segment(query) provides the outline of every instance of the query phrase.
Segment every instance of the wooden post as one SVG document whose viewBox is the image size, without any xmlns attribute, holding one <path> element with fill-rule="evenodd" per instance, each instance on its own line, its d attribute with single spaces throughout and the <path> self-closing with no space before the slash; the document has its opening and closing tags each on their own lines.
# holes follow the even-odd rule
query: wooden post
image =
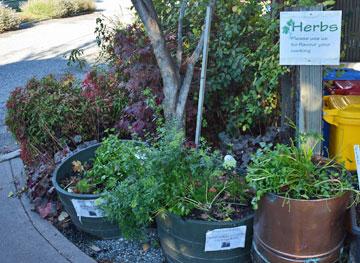
<svg viewBox="0 0 360 263">
<path fill-rule="evenodd" d="M 323 124 L 322 115 L 323 87 L 323 66 L 299 66 L 299 81 L 299 98 L 298 96 L 299 103 L 298 112 L 297 125 L 299 132 L 304 133 L 314 132 L 322 135 L 322 122 Z M 319 6 L 307 8 L 300 8 L 300 11 L 322 11 L 324 6 L 320 5 Z M 322 146 L 320 143 L 315 149 L 315 154 L 321 154 Z M 309 142 L 311 148 L 314 142 Z"/>
<path fill-rule="evenodd" d="M 286 74 L 281 77 L 280 84 L 281 88 L 280 92 L 281 96 L 281 130 L 283 131 L 287 131 L 289 126 L 290 122 L 296 123 L 296 94 L 297 96 L 296 87 L 296 80 L 294 77 L 295 72 L 294 67 L 291 67 L 291 72 Z"/>
<path fill-rule="evenodd" d="M 305 65 L 296 67 L 296 71 L 295 75 L 296 79 L 297 98 L 296 109 L 296 125 L 299 133 L 317 133 L 322 135 L 322 108 L 323 86 L 323 66 L 309 66 Z M 291 108 L 293 104 L 287 102 L 287 100 L 291 100 L 291 94 L 284 95 L 289 97 L 281 100 L 284 107 L 282 111 L 283 118 L 290 114 L 291 116 Z M 287 11 L 323 11 L 323 5 L 317 5 L 319 6 L 305 8 L 301 7 L 293 8 Z M 282 84 L 282 91 L 289 92 L 289 80 Z M 321 154 L 322 147 L 319 144 L 315 149 L 314 154 Z M 309 146 L 312 147 L 314 142 L 309 142 Z"/>
<path fill-rule="evenodd" d="M 299 103 L 297 125 L 300 133 L 305 133 L 314 132 L 322 135 L 322 108 L 323 86 L 323 66 L 299 66 Z M 315 149 L 315 154 L 321 154 L 321 145 L 318 145 Z"/>
</svg>

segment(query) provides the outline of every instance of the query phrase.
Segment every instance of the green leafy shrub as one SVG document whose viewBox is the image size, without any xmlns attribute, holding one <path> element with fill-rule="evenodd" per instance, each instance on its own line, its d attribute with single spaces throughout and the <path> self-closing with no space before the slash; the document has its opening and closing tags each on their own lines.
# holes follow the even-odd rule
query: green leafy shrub
<svg viewBox="0 0 360 263">
<path fill-rule="evenodd" d="M 171 212 L 177 215 L 208 220 L 229 220 L 241 216 L 243 207 L 248 205 L 249 193 L 244 181 L 245 178 L 234 172 L 234 161 L 228 160 L 225 167 L 218 152 L 210 153 L 210 149 L 204 147 L 198 150 L 184 145 L 184 136 L 173 128 L 166 132 L 162 132 L 159 141 L 149 148 L 144 157 L 143 168 L 130 175 L 124 180 L 112 191 L 105 196 L 103 208 L 110 219 L 118 223 L 126 238 L 140 238 L 145 229 L 153 220 L 156 215 L 163 212 Z"/>
<path fill-rule="evenodd" d="M 18 28 L 21 22 L 21 20 L 14 10 L 10 8 L 3 6 L 0 5 L 0 33 Z"/>
<path fill-rule="evenodd" d="M 279 44 L 277 39 L 279 22 L 268 7 L 266 1 L 250 0 L 246 1 L 230 0 L 221 0 L 217 2 L 212 25 L 209 53 L 206 104 L 206 118 L 208 123 L 214 123 L 218 125 L 212 125 L 212 130 L 222 131 L 224 126 L 227 127 L 227 131 L 234 135 L 249 132 L 255 133 L 272 124 L 276 123 L 277 110 L 279 105 L 278 92 L 279 77 L 287 70 L 279 65 Z M 207 0 L 198 1 L 190 0 L 185 17 L 184 26 L 189 34 L 185 35 L 185 54 L 191 52 L 201 31 L 202 20 L 199 14 L 204 13 Z M 154 0 L 163 26 L 171 32 L 175 32 L 177 25 L 179 6 L 179 1 L 170 3 L 164 0 Z"/>
<path fill-rule="evenodd" d="M 334 5 L 337 2 L 334 0 L 286 0 L 285 3 L 288 6 L 315 6 L 319 4 L 321 4 L 327 7 Z"/>
<path fill-rule="evenodd" d="M 306 143 L 312 137 L 306 136 L 301 136 L 300 141 L 300 148 L 293 143 L 290 145 L 277 144 L 274 149 L 266 148 L 255 155 L 252 162 L 248 167 L 246 179 L 251 187 L 256 190 L 256 195 L 253 200 L 253 204 L 256 209 L 257 203 L 265 194 L 270 193 L 278 194 L 287 198 L 300 199 L 314 199 L 329 198 L 343 194 L 346 191 L 356 191 L 352 189 L 351 178 L 345 169 L 331 160 L 326 159 L 319 156 L 314 156 L 313 148 L 309 147 Z"/>
<path fill-rule="evenodd" d="M 97 194 L 106 190 L 109 191 L 115 188 L 118 183 L 122 181 L 130 175 L 142 174 L 145 172 L 144 167 L 144 160 L 146 157 L 148 147 L 144 143 L 128 140 L 120 140 L 117 135 L 109 135 L 102 143 L 96 151 L 96 154 L 91 168 L 87 170 L 85 169 L 78 169 L 82 178 L 76 185 L 76 191 L 84 194 L 89 193 Z"/>
<path fill-rule="evenodd" d="M 95 10 L 95 4 L 94 0 L 29 0 L 21 6 L 22 15 L 29 19 L 41 19 L 58 18 L 70 16 L 78 14 L 82 12 L 92 11 Z"/>
<path fill-rule="evenodd" d="M 75 135 L 80 135 L 82 140 L 91 140 L 95 139 L 99 140 L 103 135 L 105 129 L 112 127 L 121 114 L 126 104 L 126 93 L 123 89 L 119 88 L 117 83 L 111 74 L 106 74 L 96 71 L 91 71 L 82 83 L 77 81 L 69 75 L 58 81 L 51 75 L 39 80 L 35 79 L 31 79 L 24 88 L 17 88 L 11 94 L 7 102 L 7 110 L 6 123 L 12 133 L 20 144 L 22 157 L 25 162 L 29 164 L 37 160 L 43 155 L 52 156 L 57 150 L 62 150 L 65 145 L 76 145 Z"/>
</svg>

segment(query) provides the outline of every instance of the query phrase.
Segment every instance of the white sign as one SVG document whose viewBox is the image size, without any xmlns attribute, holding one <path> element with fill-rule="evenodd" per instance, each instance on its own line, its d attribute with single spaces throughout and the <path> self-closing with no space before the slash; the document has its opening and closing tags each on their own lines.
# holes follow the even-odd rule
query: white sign
<svg viewBox="0 0 360 263">
<path fill-rule="evenodd" d="M 77 214 L 81 221 L 81 217 L 85 217 L 96 218 L 104 217 L 103 211 L 97 206 L 97 202 L 98 203 L 97 199 L 87 200 L 83 200 L 73 199 L 71 200 Z"/>
<path fill-rule="evenodd" d="M 299 12 L 280 12 L 280 65 L 340 65 L 341 22 L 342 11 L 301 11 Z"/>
<path fill-rule="evenodd" d="M 217 229 L 207 232 L 206 234 L 205 251 L 211 251 L 228 250 L 236 248 L 245 247 L 246 231 L 246 226 L 238 226 L 240 227 L 229 228 Z"/>
<path fill-rule="evenodd" d="M 360 149 L 359 145 L 354 145 L 355 158 L 357 169 L 358 183 L 360 189 Z"/>
</svg>

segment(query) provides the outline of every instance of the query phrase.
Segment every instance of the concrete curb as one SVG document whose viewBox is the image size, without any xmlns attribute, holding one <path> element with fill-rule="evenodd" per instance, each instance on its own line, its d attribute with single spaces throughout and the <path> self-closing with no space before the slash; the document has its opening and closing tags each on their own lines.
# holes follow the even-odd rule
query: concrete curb
<svg viewBox="0 0 360 263">
<path fill-rule="evenodd" d="M 96 261 L 87 255 L 83 252 L 66 238 L 51 224 L 46 220 L 40 217 L 40 215 L 32 211 L 32 206 L 28 197 L 24 194 L 20 199 L 20 201 L 27 216 L 28 216 L 29 220 L 32 225 L 36 230 L 67 262 L 74 263 L 96 263 Z M 19 158 L 10 160 L 12 172 L 14 176 L 14 181 L 19 181 L 19 186 L 16 186 L 16 188 L 21 188 L 21 186 L 25 185 L 25 179 L 22 162 Z"/>
<path fill-rule="evenodd" d="M 18 150 L 20 149 L 16 150 L 12 152 L 6 154 L 0 155 L 0 163 L 3 162 L 11 160 L 16 158 L 20 156 L 20 150 Z"/>
</svg>

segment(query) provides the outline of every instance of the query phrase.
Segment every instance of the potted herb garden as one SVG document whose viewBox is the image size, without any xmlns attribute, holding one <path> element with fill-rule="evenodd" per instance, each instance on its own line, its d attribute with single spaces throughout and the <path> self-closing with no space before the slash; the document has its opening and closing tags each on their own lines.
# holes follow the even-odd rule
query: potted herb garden
<svg viewBox="0 0 360 263">
<path fill-rule="evenodd" d="M 211 153 L 209 149 L 205 148 L 196 149 L 186 146 L 183 135 L 173 130 L 161 133 L 159 140 L 143 154 L 144 165 L 142 171 L 134 173 L 121 181 L 115 189 L 105 195 L 102 207 L 111 220 L 118 223 L 123 234 L 128 238 L 146 238 L 147 228 L 156 221 L 161 245 L 167 262 L 250 262 L 250 250 L 251 246 L 253 213 L 250 207 L 251 194 L 245 182 L 245 178 L 235 171 L 236 161 L 228 156 L 224 163 L 219 153 Z"/>
<path fill-rule="evenodd" d="M 344 219 L 349 205 L 350 192 L 358 197 L 358 192 L 352 188 L 350 176 L 342 166 L 322 157 L 313 155 L 313 148 L 308 146 L 309 137 L 302 135 L 297 148 L 293 142 L 289 145 L 278 144 L 272 149 L 268 148 L 258 152 L 254 157 L 252 164 L 248 167 L 247 182 L 257 191 L 253 201 L 255 208 L 253 251 L 254 260 L 266 260 L 266 262 L 310 262 L 337 262 L 339 258 L 346 232 L 344 224 Z"/>
<path fill-rule="evenodd" d="M 147 150 L 144 144 L 134 141 L 119 140 L 116 135 L 110 135 L 103 143 L 94 145 L 81 150 L 63 161 L 57 168 L 52 179 L 54 186 L 65 209 L 70 216 L 72 221 L 77 228 L 92 235 L 102 238 L 114 238 L 120 236 L 119 226 L 109 222 L 106 216 L 100 208 L 103 192 L 112 190 L 119 182 L 123 180 L 130 174 L 140 172 L 137 170 L 142 168 L 141 152 Z"/>
</svg>

